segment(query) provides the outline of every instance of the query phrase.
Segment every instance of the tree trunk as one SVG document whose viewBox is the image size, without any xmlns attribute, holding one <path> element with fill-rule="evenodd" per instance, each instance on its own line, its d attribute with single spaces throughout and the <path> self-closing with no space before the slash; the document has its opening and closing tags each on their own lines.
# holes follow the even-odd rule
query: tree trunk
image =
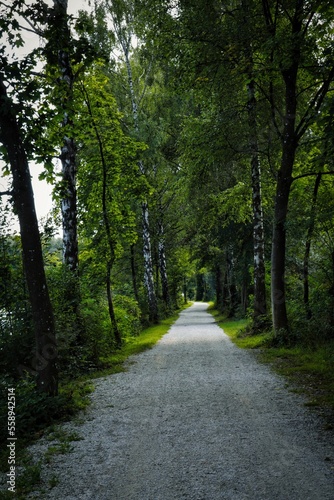
<svg viewBox="0 0 334 500">
<path fill-rule="evenodd" d="M 205 289 L 204 283 L 204 279 L 202 274 L 197 274 L 196 277 L 196 296 L 195 301 L 203 301 L 204 297 Z"/>
<path fill-rule="evenodd" d="M 247 101 L 249 130 L 249 144 L 251 156 L 251 172 L 252 194 L 253 224 L 253 251 L 254 273 L 254 296 L 253 317 L 255 325 L 257 324 L 259 317 L 267 314 L 265 275 L 265 252 L 264 231 L 262 201 L 261 184 L 261 168 L 259 155 L 257 115 L 257 102 L 256 98 L 253 65 L 252 35 L 249 29 L 250 8 L 250 4 L 248 0 L 243 0 L 242 5 L 245 16 L 246 38 L 245 50 L 247 59 L 249 84 L 248 82 L 247 87 L 248 103 Z"/>
<path fill-rule="evenodd" d="M 19 219 L 23 257 L 24 269 L 32 312 L 36 342 L 36 353 L 32 363 L 37 375 L 37 386 L 39 390 L 51 395 L 56 395 L 58 390 L 56 361 L 57 355 L 57 350 L 53 312 L 49 296 L 44 267 L 41 243 L 35 206 L 28 161 L 19 127 L 16 119 L 12 101 L 8 97 L 4 83 L 0 79 L 0 97 L 2 104 L 0 108 L 0 139 L 6 150 L 13 178 L 13 189 L 12 194 L 15 210 Z"/>
<path fill-rule="evenodd" d="M 149 317 L 151 322 L 158 323 L 158 309 L 155 291 L 154 286 L 152 258 L 151 247 L 148 212 L 148 206 L 147 202 L 142 202 L 142 223 L 143 245 L 144 269 L 144 282 L 147 292 L 149 311 Z"/>
<path fill-rule="evenodd" d="M 280 169 L 278 173 L 275 200 L 271 263 L 271 297 L 273 326 L 275 331 L 289 329 L 286 305 L 285 284 L 286 227 L 289 197 L 292 180 L 292 174 L 298 141 L 296 129 L 297 95 L 297 78 L 301 56 L 300 45 L 303 39 L 301 33 L 303 28 L 302 24 L 304 1 L 298 0 L 295 5 L 295 12 L 291 20 L 291 36 L 293 40 L 286 58 L 290 63 L 289 67 L 280 69 L 285 87 L 285 111 L 282 138 L 282 152 Z M 273 34 L 271 25 L 270 30 L 271 37 Z M 269 25 L 270 20 L 265 12 Z"/>
<path fill-rule="evenodd" d="M 309 302 L 309 261 L 311 245 L 315 224 L 315 216 L 317 197 L 322 175 L 323 174 L 319 173 L 316 178 L 313 194 L 311 209 L 310 218 L 310 222 L 307 234 L 304 257 L 303 270 L 304 299 L 304 303 L 306 311 L 306 315 L 307 319 L 311 319 L 312 315 L 312 311 Z"/>
<path fill-rule="evenodd" d="M 111 323 L 113 333 L 118 349 L 122 343 L 121 334 L 120 334 L 115 314 L 113 303 L 112 295 L 111 278 L 112 262 L 108 260 L 107 267 L 106 281 L 107 295 L 109 315 Z"/>
<path fill-rule="evenodd" d="M 152 262 L 151 243 L 151 238 L 149 224 L 149 211 L 147 201 L 143 201 L 141 205 L 142 211 L 143 246 L 144 270 L 144 283 L 146 288 L 148 301 L 150 322 L 151 321 L 155 323 L 158 322 L 158 308 L 154 284 L 154 275 Z M 129 91 L 131 100 L 133 121 L 135 131 L 139 136 L 139 127 L 138 108 L 134 88 L 132 70 L 129 55 L 129 40 L 125 40 L 119 33 L 120 41 L 124 54 L 127 71 Z M 145 169 L 142 161 L 139 161 L 140 174 L 145 175 Z"/>
<path fill-rule="evenodd" d="M 281 329 L 288 330 L 288 320 L 286 307 L 285 284 L 285 267 L 286 245 L 286 222 L 289 197 L 292 179 L 292 172 L 297 144 L 296 146 L 293 123 L 295 115 L 287 113 L 283 143 L 283 148 L 281 166 L 278 177 L 275 200 L 274 219 L 273 236 L 272 240 L 271 273 L 271 296 L 273 325 L 276 332 Z"/>
<path fill-rule="evenodd" d="M 78 271 L 78 249 L 77 226 L 77 204 L 76 181 L 76 151 L 73 139 L 66 138 L 65 143 L 61 150 L 62 172 L 62 178 L 64 186 L 63 197 L 61 203 L 63 238 L 63 259 L 64 263 L 72 272 L 77 273 Z"/>
<path fill-rule="evenodd" d="M 220 264 L 217 264 L 215 268 L 215 278 L 216 298 L 216 305 L 218 310 L 222 312 L 223 306 L 223 296 L 222 275 L 221 268 Z"/>
<path fill-rule="evenodd" d="M 162 298 L 168 308 L 170 302 L 169 291 L 167 271 L 165 251 L 165 247 L 163 239 L 161 239 L 158 244 L 159 262 L 159 268 L 161 280 L 162 292 Z"/>
<path fill-rule="evenodd" d="M 168 280 L 166 260 L 165 250 L 165 246 L 164 231 L 162 220 L 162 208 L 160 205 L 160 217 L 158 221 L 158 257 L 160 276 L 161 277 L 162 295 L 163 301 L 165 302 L 167 309 L 170 305 L 170 298 Z"/>
<path fill-rule="evenodd" d="M 76 273 L 78 270 L 78 249 L 77 226 L 77 204 L 76 181 L 77 164 L 76 163 L 76 146 L 72 134 L 73 123 L 70 115 L 70 111 L 73 106 L 73 91 L 74 77 L 69 56 L 70 39 L 71 35 L 68 27 L 67 16 L 67 0 L 54 0 L 54 9 L 55 17 L 53 22 L 57 24 L 56 33 L 59 37 L 55 42 L 58 48 L 58 64 L 61 76 L 60 80 L 63 84 L 63 90 L 64 94 L 62 104 L 64 111 L 62 126 L 65 131 L 63 144 L 60 157 L 62 165 L 63 196 L 61 204 L 63 236 L 63 260 L 66 266 L 72 271 Z"/>
<path fill-rule="evenodd" d="M 248 96 L 248 112 L 250 131 L 251 168 L 252 188 L 253 227 L 253 241 L 254 263 L 254 305 L 253 316 L 255 323 L 259 317 L 267 314 L 266 297 L 265 274 L 265 257 L 264 232 L 262 202 L 261 185 L 261 172 L 260 161 L 258 151 L 257 125 L 256 110 L 255 83 L 253 79 L 247 86 Z"/>
<path fill-rule="evenodd" d="M 289 55 L 291 60 L 289 67 L 281 71 L 285 87 L 285 109 L 284 124 L 282 138 L 282 152 L 281 165 L 278 174 L 275 202 L 273 235 L 272 244 L 272 255 L 271 259 L 272 269 L 271 295 L 273 324 L 275 331 L 289 329 L 286 305 L 285 286 L 285 265 L 286 243 L 286 221 L 288 209 L 289 196 L 292 182 L 292 174 L 296 152 L 298 145 L 298 141 L 296 129 L 297 95 L 297 78 L 301 55 L 300 50 L 302 25 L 303 1 L 299 0 L 296 4 L 294 16 L 291 19 L 291 34 L 294 38 L 291 46 Z"/>
<path fill-rule="evenodd" d="M 131 268 L 132 282 L 133 286 L 133 290 L 136 301 L 139 303 L 139 298 L 137 280 L 137 276 L 135 260 L 135 246 L 133 243 L 130 247 Z"/>
<path fill-rule="evenodd" d="M 183 292 L 184 304 L 187 304 L 188 303 L 187 290 L 187 279 L 184 275 L 183 282 Z"/>
</svg>

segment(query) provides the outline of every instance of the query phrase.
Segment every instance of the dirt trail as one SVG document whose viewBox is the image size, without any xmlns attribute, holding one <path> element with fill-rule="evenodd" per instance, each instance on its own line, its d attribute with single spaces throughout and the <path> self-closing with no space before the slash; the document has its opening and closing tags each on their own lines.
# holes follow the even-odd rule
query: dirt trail
<svg viewBox="0 0 334 500">
<path fill-rule="evenodd" d="M 46 479 L 55 474 L 60 478 L 59 484 L 41 497 L 62 500 L 172 500 L 190 499 L 197 500 L 330 500 L 334 500 L 334 446 L 318 430 L 322 423 L 304 407 L 302 397 L 288 392 L 283 379 L 273 374 L 267 366 L 259 364 L 252 353 L 238 349 L 215 323 L 211 315 L 206 312 L 207 304 L 195 303 L 192 307 L 184 311 L 171 329 L 153 349 L 132 358 L 127 372 L 98 380 L 96 390 L 92 395 L 93 403 L 85 423 L 77 427 L 72 423 L 68 425 L 85 438 L 73 444 L 73 453 L 56 457 L 51 467 L 46 467 L 43 473 Z"/>
</svg>

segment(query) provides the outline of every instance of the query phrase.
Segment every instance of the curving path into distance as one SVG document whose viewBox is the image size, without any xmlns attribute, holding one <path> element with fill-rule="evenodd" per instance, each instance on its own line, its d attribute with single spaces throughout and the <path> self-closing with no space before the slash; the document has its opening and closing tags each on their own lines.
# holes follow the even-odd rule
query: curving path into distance
<svg viewBox="0 0 334 500">
<path fill-rule="evenodd" d="M 207 304 L 196 303 L 183 313 L 162 340 L 151 350 L 132 358 L 126 372 L 98 380 L 86 421 L 81 425 L 70 424 L 84 439 L 73 444 L 73 453 L 56 457 L 51 469 L 45 466 L 44 477 L 56 474 L 60 483 L 41 498 L 91 500 L 231 500 L 334 500 L 334 449 L 324 431 L 319 432 L 322 423 L 303 406 L 303 398 L 286 390 L 284 380 L 270 371 L 269 367 L 258 363 L 252 353 L 237 348 L 215 323 L 213 317 L 206 312 Z"/>
</svg>

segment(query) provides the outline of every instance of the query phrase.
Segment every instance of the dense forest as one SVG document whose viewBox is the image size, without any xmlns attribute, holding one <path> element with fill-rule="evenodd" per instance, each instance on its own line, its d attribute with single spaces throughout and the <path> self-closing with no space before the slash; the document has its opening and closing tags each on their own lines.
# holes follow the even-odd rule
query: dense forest
<svg viewBox="0 0 334 500">
<path fill-rule="evenodd" d="M 216 307 L 228 317 L 248 317 L 250 334 L 270 330 L 273 343 L 289 346 L 304 340 L 330 343 L 334 340 L 334 5 L 332 0 L 92 0 L 74 15 L 68 10 L 76 1 L 1 0 L 0 5 L 0 145 L 2 174 L 8 186 L 0 195 L 0 375 L 2 391 L 11 385 L 33 388 L 36 393 L 57 397 L 59 381 L 108 365 L 108 356 L 140 333 L 142 327 L 159 322 L 189 300 L 215 301 Z M 41 167 L 41 177 L 53 186 L 53 209 L 45 220 L 37 220 L 30 172 Z M 35 47 L 26 47 L 25 34 L 36 39 Z M 19 220 L 20 233 L 13 231 L 14 220 Z"/>
</svg>

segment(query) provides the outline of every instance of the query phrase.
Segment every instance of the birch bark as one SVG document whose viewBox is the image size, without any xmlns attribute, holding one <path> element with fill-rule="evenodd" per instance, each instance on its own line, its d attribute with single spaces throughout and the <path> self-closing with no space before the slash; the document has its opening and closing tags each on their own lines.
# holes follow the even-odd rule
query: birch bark
<svg viewBox="0 0 334 500">
<path fill-rule="evenodd" d="M 143 247 L 144 269 L 144 283 L 147 293 L 150 320 L 153 322 L 158 322 L 158 308 L 154 284 L 154 274 L 152 261 L 151 240 L 149 221 L 149 208 L 146 200 L 141 203 L 142 227 Z M 131 100 L 133 121 L 135 131 L 139 135 L 140 131 L 139 126 L 138 108 L 134 88 L 132 71 L 129 53 L 129 46 L 131 37 L 125 38 L 119 31 L 118 35 L 122 48 L 125 60 L 127 71 L 129 91 Z M 145 169 L 142 161 L 139 161 L 139 167 L 142 174 L 145 175 Z"/>
<path fill-rule="evenodd" d="M 249 132 L 249 145 L 251 157 L 252 208 L 253 214 L 253 255 L 254 271 L 253 275 L 254 281 L 254 295 L 253 318 L 256 327 L 260 317 L 267 314 L 266 297 L 265 274 L 265 252 L 264 231 L 262 201 L 261 182 L 261 167 L 259 154 L 257 112 L 257 103 L 255 90 L 254 69 L 251 28 L 249 23 L 251 4 L 248 0 L 243 0 L 242 4 L 245 17 L 244 21 L 246 28 L 245 47 L 245 51 L 247 59 L 246 63 L 248 67 L 247 101 Z"/>
<path fill-rule="evenodd" d="M 168 282 L 167 268 L 166 261 L 165 246 L 164 229 L 162 219 L 162 214 L 160 213 L 160 217 L 158 223 L 158 235 L 159 239 L 158 246 L 158 256 L 160 276 L 161 277 L 162 293 L 163 300 L 168 308 L 170 304 L 170 298 Z M 162 208 L 160 205 L 160 211 L 162 213 Z"/>
<path fill-rule="evenodd" d="M 69 106 L 73 101 L 73 89 L 74 77 L 69 56 L 69 51 L 70 33 L 67 20 L 67 0 L 54 0 L 54 7 L 55 15 L 54 22 L 59 23 L 59 38 L 57 41 L 59 47 L 58 54 L 58 64 L 61 76 L 61 82 L 63 82 L 65 95 L 63 99 L 63 104 L 64 112 L 62 126 L 65 130 L 64 141 L 61 151 L 60 157 L 62 165 L 63 197 L 61 203 L 63 238 L 63 260 L 65 264 L 71 271 L 76 273 L 78 270 L 78 248 L 77 225 L 77 201 L 76 178 L 77 169 L 76 152 L 76 145 L 73 137 L 69 137 L 71 130 L 73 124 L 69 112 Z"/>
<path fill-rule="evenodd" d="M 261 185 L 261 171 L 260 160 L 258 150 L 257 124 L 256 109 L 255 82 L 252 80 L 247 84 L 248 102 L 248 114 L 250 130 L 250 138 L 249 136 L 251 155 L 252 200 L 253 216 L 253 244 L 254 266 L 254 306 L 253 315 L 255 322 L 261 315 L 265 315 L 267 311 L 266 302 L 265 271 L 265 255 L 264 232 Z"/>
</svg>

